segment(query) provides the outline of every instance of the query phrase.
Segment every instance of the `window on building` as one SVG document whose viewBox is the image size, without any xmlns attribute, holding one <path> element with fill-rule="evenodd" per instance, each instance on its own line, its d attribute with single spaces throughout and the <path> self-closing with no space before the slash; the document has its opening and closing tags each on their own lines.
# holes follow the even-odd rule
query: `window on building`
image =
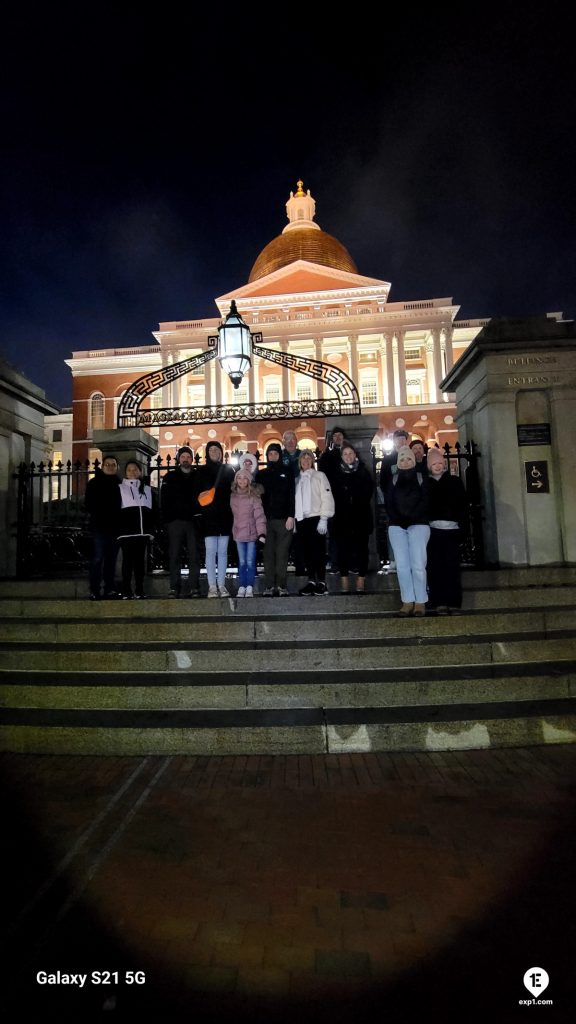
<svg viewBox="0 0 576 1024">
<path fill-rule="evenodd" d="M 52 442 L 54 443 L 61 442 L 62 440 L 62 430 L 60 429 L 54 429 L 52 432 Z"/>
<path fill-rule="evenodd" d="M 417 379 L 407 379 L 406 387 L 407 395 L 407 404 L 422 404 L 422 392 L 421 381 Z"/>
<path fill-rule="evenodd" d="M 196 384 L 194 385 L 189 385 L 187 389 L 188 403 L 190 407 L 204 406 L 205 396 L 205 388 L 203 384 Z"/>
<path fill-rule="evenodd" d="M 298 401 L 304 401 L 312 399 L 312 387 L 311 382 L 298 382 L 296 385 L 296 394 L 295 396 Z"/>
<path fill-rule="evenodd" d="M 103 393 L 95 393 L 92 397 L 90 403 L 90 425 L 91 433 L 95 430 L 104 428 L 105 406 L 105 401 Z"/>
<path fill-rule="evenodd" d="M 238 404 L 243 405 L 249 403 L 249 398 L 248 383 L 242 382 L 238 389 L 233 389 L 232 394 L 232 399 L 234 404 Z"/>
<path fill-rule="evenodd" d="M 63 454 L 62 451 L 57 451 L 55 450 L 52 455 L 51 458 L 54 467 L 60 462 L 62 462 L 62 458 Z"/>
<path fill-rule="evenodd" d="M 281 386 L 280 378 L 276 376 L 267 376 L 264 380 L 264 401 L 269 403 L 272 402 L 280 402 Z"/>
<path fill-rule="evenodd" d="M 378 404 L 378 389 L 376 377 L 365 377 L 361 383 L 361 402 L 363 406 L 374 406 Z"/>
</svg>

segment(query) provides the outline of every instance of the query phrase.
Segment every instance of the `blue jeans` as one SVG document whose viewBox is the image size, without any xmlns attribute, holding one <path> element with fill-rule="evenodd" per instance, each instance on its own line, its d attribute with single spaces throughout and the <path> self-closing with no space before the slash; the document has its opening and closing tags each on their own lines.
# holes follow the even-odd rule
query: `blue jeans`
<svg viewBox="0 0 576 1024">
<path fill-rule="evenodd" d="M 390 526 L 388 532 L 395 559 L 402 601 L 406 603 L 415 603 L 424 604 L 428 601 L 426 581 L 427 545 L 430 534 L 430 527 L 426 525 L 413 525 L 405 529 L 398 526 Z"/>
<path fill-rule="evenodd" d="M 218 568 L 218 585 L 220 589 L 224 589 L 227 566 L 227 556 L 229 539 L 228 535 L 223 536 L 209 536 L 205 538 L 206 558 L 206 568 L 209 587 L 216 586 L 217 582 L 216 563 Z"/>
<path fill-rule="evenodd" d="M 256 541 L 252 541 L 246 542 L 238 541 L 236 542 L 238 553 L 238 571 L 239 585 L 244 587 L 253 586 L 256 573 Z"/>
</svg>

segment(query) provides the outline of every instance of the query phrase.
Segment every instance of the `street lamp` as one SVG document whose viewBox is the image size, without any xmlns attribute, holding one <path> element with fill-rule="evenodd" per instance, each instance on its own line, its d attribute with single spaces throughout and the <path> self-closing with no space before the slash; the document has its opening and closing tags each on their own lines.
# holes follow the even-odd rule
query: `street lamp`
<svg viewBox="0 0 576 1024">
<path fill-rule="evenodd" d="M 239 313 L 234 300 L 232 300 L 230 310 L 224 322 L 218 329 L 218 359 L 222 368 L 229 376 L 234 388 L 238 389 L 244 375 L 251 366 L 251 332 Z"/>
</svg>

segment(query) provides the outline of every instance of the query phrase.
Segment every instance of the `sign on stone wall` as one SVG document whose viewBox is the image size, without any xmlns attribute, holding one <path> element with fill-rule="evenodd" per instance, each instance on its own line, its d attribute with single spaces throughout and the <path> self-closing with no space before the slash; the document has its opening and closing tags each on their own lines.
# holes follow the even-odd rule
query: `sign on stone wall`
<svg viewBox="0 0 576 1024">
<path fill-rule="evenodd" d="M 548 466 L 548 461 L 533 461 L 525 463 L 526 483 L 528 493 L 550 493 L 549 483 Z"/>
<path fill-rule="evenodd" d="M 537 424 L 517 424 L 517 430 L 518 446 L 547 445 L 551 445 L 551 432 L 549 423 L 539 423 Z"/>
</svg>

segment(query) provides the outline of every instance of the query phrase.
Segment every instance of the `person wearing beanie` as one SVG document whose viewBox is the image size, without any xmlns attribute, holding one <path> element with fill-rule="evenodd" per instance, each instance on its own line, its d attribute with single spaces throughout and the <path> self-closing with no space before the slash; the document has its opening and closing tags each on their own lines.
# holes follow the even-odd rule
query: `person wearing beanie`
<svg viewBox="0 0 576 1024">
<path fill-rule="evenodd" d="M 430 449 L 427 456 L 428 468 L 428 492 L 430 523 L 430 538 L 428 544 L 428 563 L 429 607 L 436 610 L 438 614 L 447 614 L 452 610 L 460 610 L 462 602 L 462 595 L 460 561 L 460 541 L 467 522 L 467 502 L 465 490 L 460 478 L 451 474 L 445 457 L 441 450 L 435 447 Z"/>
<path fill-rule="evenodd" d="M 161 491 L 161 510 L 168 541 L 170 584 L 169 597 L 179 598 L 181 594 L 181 572 L 183 559 L 186 553 L 189 570 L 190 597 L 199 597 L 199 579 L 200 573 L 198 524 L 196 502 L 197 469 L 194 465 L 192 448 L 185 445 L 178 450 L 176 458 L 176 468 L 164 475 Z"/>
<path fill-rule="evenodd" d="M 93 551 L 90 567 L 90 600 L 97 600 L 101 598 L 101 584 L 103 579 L 104 588 L 103 599 L 118 598 L 115 581 L 116 564 L 119 548 L 117 537 L 118 518 L 121 505 L 120 494 L 120 479 L 118 475 L 118 461 L 114 455 L 106 455 L 103 459 L 101 467 L 95 471 L 95 475 L 87 484 L 85 498 L 85 507 L 90 517 L 90 527 L 93 538 Z"/>
<path fill-rule="evenodd" d="M 256 456 L 250 452 L 241 453 L 238 463 L 239 467 L 248 471 L 253 479 L 258 469 L 258 462 Z"/>
<path fill-rule="evenodd" d="M 238 597 L 254 597 L 253 589 L 256 573 L 256 557 L 257 541 L 265 542 L 267 526 L 261 499 L 261 487 L 253 482 L 250 471 L 242 468 L 236 474 L 232 484 L 230 501 L 233 517 L 233 526 L 232 530 L 238 553 L 238 570 L 239 582 Z"/>
<path fill-rule="evenodd" d="M 339 570 L 341 579 L 341 593 L 349 593 L 349 571 L 352 564 L 357 564 L 356 593 L 364 593 L 368 564 L 368 546 L 374 523 L 372 504 L 374 484 L 371 474 L 360 459 L 357 451 L 350 442 L 343 441 L 338 474 L 334 478 L 332 487 L 335 504 L 335 514 L 331 521 L 332 532 L 336 543 Z"/>
<path fill-rule="evenodd" d="M 229 540 L 233 520 L 230 502 L 231 485 L 234 478 L 234 471 L 231 466 L 225 465 L 222 445 L 216 441 L 210 441 L 206 447 L 206 460 L 204 465 L 198 468 L 196 494 L 196 510 L 205 540 L 206 552 L 206 569 L 208 580 L 208 597 L 213 598 L 227 595 L 225 583 Z M 202 503 L 204 497 L 209 499 L 208 503 Z"/>
<path fill-rule="evenodd" d="M 323 595 L 327 593 L 325 581 L 325 541 L 328 521 L 334 514 L 334 500 L 328 479 L 324 473 L 314 468 L 314 452 L 304 449 L 300 454 L 300 471 L 296 487 L 295 504 L 296 529 L 301 538 L 303 559 L 308 576 L 308 583 L 298 591 L 300 595 Z"/>
<path fill-rule="evenodd" d="M 268 447 L 266 453 L 266 468 L 257 472 L 256 481 L 263 489 L 262 501 L 267 523 L 266 541 L 263 554 L 264 568 L 264 596 L 288 596 L 287 579 L 287 570 L 289 553 L 294 527 L 295 497 L 295 485 L 294 476 L 289 466 L 284 466 L 282 459 L 282 446 L 273 441 Z"/>
<path fill-rule="evenodd" d="M 423 441 L 419 439 L 413 439 L 409 445 L 415 456 L 417 470 L 424 475 L 427 475 L 428 471 L 426 460 L 426 456 L 427 448 Z"/>
<path fill-rule="evenodd" d="M 415 454 L 406 444 L 397 451 L 397 472 L 392 476 L 386 492 L 386 506 L 389 518 L 389 537 L 396 563 L 402 602 L 399 614 L 403 616 L 413 615 L 424 616 L 427 598 L 426 575 L 426 549 L 430 533 L 427 496 L 427 485 L 424 477 L 416 468 Z"/>
<path fill-rule="evenodd" d="M 125 467 L 124 478 L 120 485 L 121 508 L 119 516 L 118 538 L 122 552 L 122 596 L 125 601 L 135 596 L 138 600 L 145 597 L 143 586 L 144 582 L 146 549 L 150 540 L 153 536 L 153 508 L 151 487 L 143 482 L 141 467 L 136 461 L 128 461 Z M 135 582 L 135 594 L 132 593 L 132 575 Z"/>
</svg>

